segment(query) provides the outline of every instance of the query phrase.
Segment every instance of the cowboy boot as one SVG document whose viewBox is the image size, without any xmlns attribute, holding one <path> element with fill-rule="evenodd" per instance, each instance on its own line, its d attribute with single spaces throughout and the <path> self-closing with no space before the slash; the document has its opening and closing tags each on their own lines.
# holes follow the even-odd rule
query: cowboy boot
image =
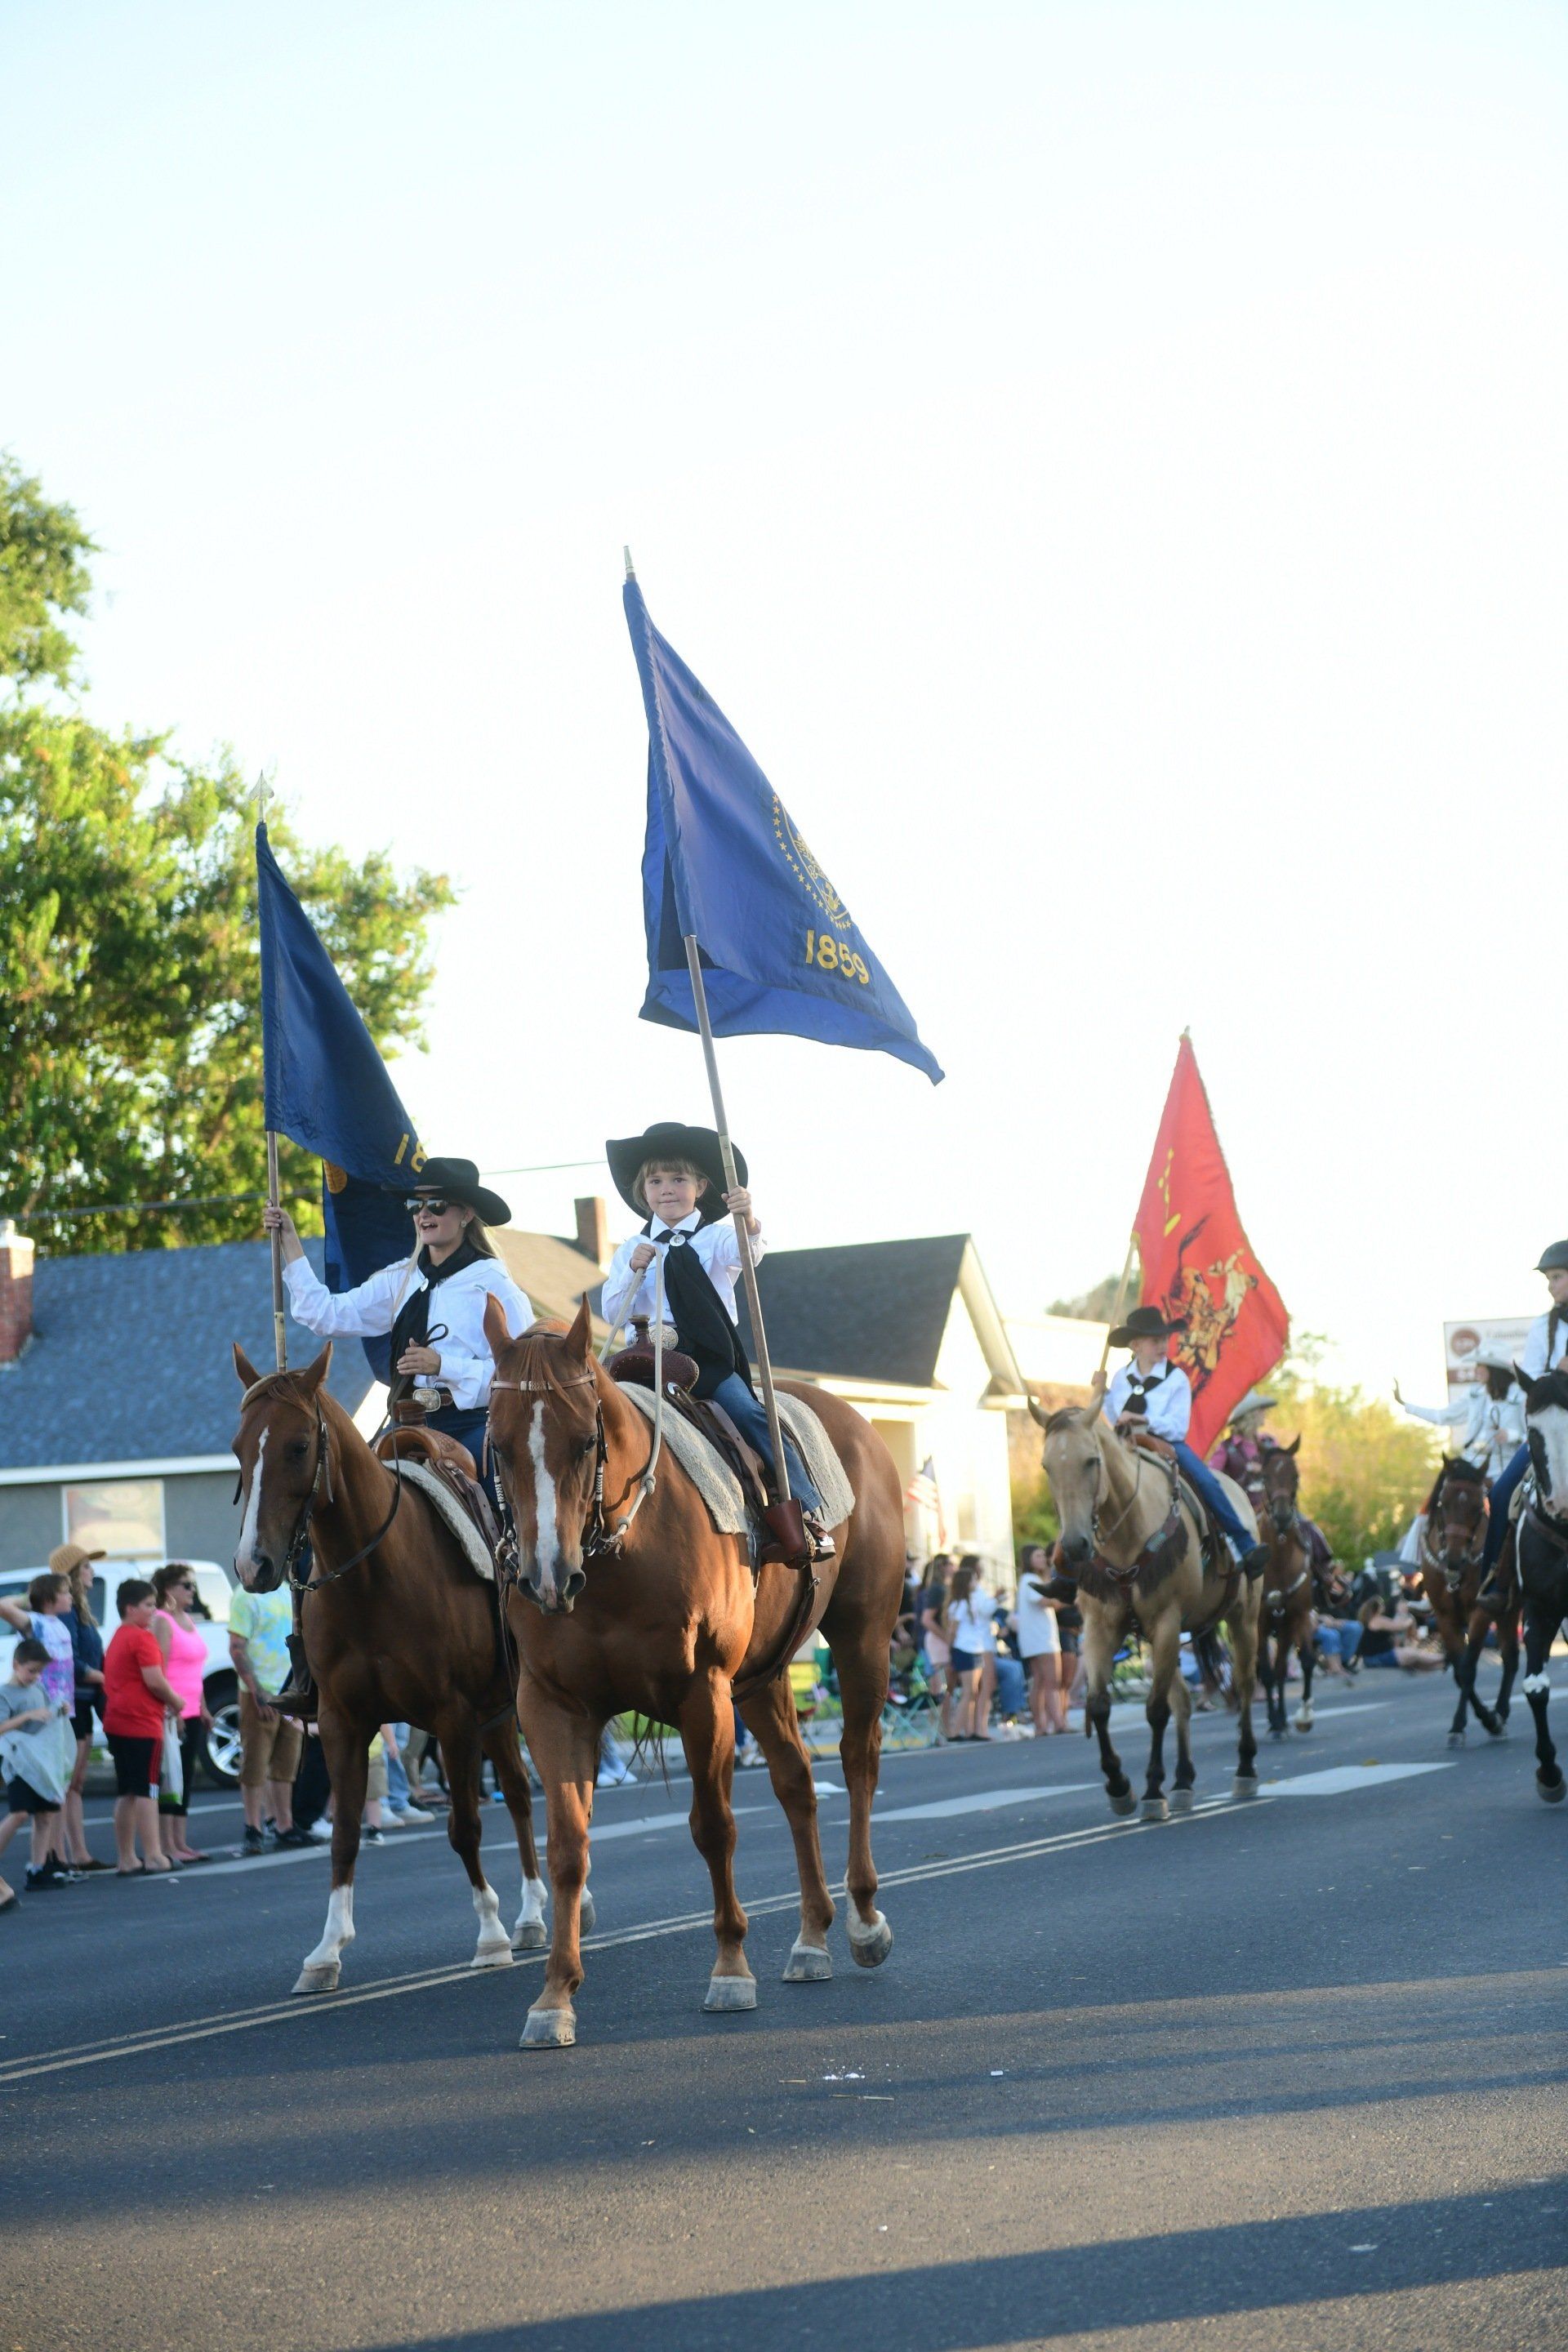
<svg viewBox="0 0 1568 2352">
<path fill-rule="evenodd" d="M 762 1515 L 770 1538 L 761 1554 L 762 1564 L 784 1563 L 799 1569 L 809 1565 L 814 1556 L 812 1538 L 807 1531 L 801 1504 L 792 1496 L 786 1499 L 771 1501 Z"/>
<path fill-rule="evenodd" d="M 288 1684 L 268 1702 L 277 1712 L 302 1720 L 313 1719 L 317 1712 L 318 1696 L 296 1616 L 296 1627 L 286 1637 L 290 1662 L 290 1673 Z"/>
</svg>

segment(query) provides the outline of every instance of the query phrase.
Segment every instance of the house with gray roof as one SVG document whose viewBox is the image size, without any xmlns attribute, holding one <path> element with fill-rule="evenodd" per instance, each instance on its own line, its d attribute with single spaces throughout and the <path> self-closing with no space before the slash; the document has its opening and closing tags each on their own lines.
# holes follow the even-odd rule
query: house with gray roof
<svg viewBox="0 0 1568 2352">
<path fill-rule="evenodd" d="M 259 1368 L 272 1363 L 269 1249 L 264 1241 L 36 1260 L 27 1238 L 0 1223 L 0 1571 L 37 1566 L 67 1538 L 118 1558 L 229 1559 L 236 1535 L 232 1442 L 240 1391 L 231 1352 L 236 1340 Z M 942 1542 L 973 1545 L 1003 1560 L 1011 1547 L 1005 1412 L 1023 1388 L 1001 1317 L 967 1235 L 772 1252 L 760 1269 L 761 1294 L 776 1369 L 839 1393 L 868 1415 L 889 1444 L 907 1494 L 907 1539 L 921 1554 Z M 495 1244 L 542 1317 L 569 1318 L 586 1296 L 595 1307 L 608 1250 L 603 1203 L 583 1201 L 574 1240 L 499 1229 Z M 335 1346 L 328 1386 L 367 1434 L 378 1425 L 385 1395 L 356 1342 Z M 285 1338 L 290 1364 L 311 1361 L 322 1344 L 289 1318 Z M 304 1244 L 319 1274 L 323 1244 Z"/>
</svg>

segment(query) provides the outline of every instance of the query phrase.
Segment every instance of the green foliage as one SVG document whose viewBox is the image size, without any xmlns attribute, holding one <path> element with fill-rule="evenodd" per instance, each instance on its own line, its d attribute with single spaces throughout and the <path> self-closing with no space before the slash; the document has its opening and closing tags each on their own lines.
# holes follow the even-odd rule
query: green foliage
<svg viewBox="0 0 1568 2352">
<path fill-rule="evenodd" d="M 96 550 L 72 509 L 46 500 L 39 481 L 24 474 L 15 459 L 0 453 L 0 677 L 21 686 L 44 680 L 68 688 L 75 676 L 78 650 L 58 623 L 63 614 L 85 614 L 90 582 L 86 558 Z"/>
<path fill-rule="evenodd" d="M 1016 1550 L 1028 1542 L 1054 1545 L 1060 1533 L 1059 1522 L 1043 1469 L 1036 1471 L 1031 1478 L 1014 1478 L 1012 1491 L 1012 1526 Z"/>
<path fill-rule="evenodd" d="M 258 1230 L 255 1205 L 218 1203 L 181 1213 L 51 1220 L 51 1207 L 258 1192 L 266 1185 L 252 794 L 229 760 L 200 768 L 171 757 L 163 740 L 109 734 L 66 710 L 16 701 L 0 709 L 0 1206 L 60 1251 L 163 1245 L 234 1237 Z M 419 1009 L 431 977 L 427 925 L 454 898 L 446 877 L 417 870 L 401 880 L 382 854 L 357 864 L 338 849 L 306 849 L 276 810 L 268 825 L 275 848 L 381 1050 L 420 1043 Z M 51 509 L 13 467 L 0 472 L 0 669 L 17 679 L 69 677 L 72 650 L 47 614 L 83 607 L 89 543 L 67 509 Z M 310 1200 L 320 1181 L 315 1161 L 293 1153 L 284 1181 Z"/>
</svg>

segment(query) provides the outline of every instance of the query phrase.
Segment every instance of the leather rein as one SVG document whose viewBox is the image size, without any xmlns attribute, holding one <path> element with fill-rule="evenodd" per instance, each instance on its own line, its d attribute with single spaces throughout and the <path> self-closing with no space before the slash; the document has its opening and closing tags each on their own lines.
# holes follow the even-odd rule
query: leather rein
<svg viewBox="0 0 1568 2352">
<path fill-rule="evenodd" d="M 404 1493 L 400 1456 L 393 1456 L 394 1496 L 386 1517 L 373 1537 L 347 1560 L 332 1570 L 300 1578 L 299 1566 L 310 1543 L 312 1518 L 325 1482 L 327 1501 L 333 1499 L 329 1464 L 328 1432 L 318 1396 L 315 1405 L 317 1454 L 310 1486 L 285 1554 L 283 1577 L 293 1592 L 302 1595 L 338 1580 L 363 1562 L 384 1540 L 396 1517 Z M 243 1471 L 237 1482 L 235 1503 L 239 1501 L 243 1488 Z"/>
<path fill-rule="evenodd" d="M 1171 1505 L 1163 1522 L 1146 1541 L 1131 1563 L 1122 1568 L 1107 1559 L 1103 1546 L 1104 1534 L 1100 1519 L 1100 1503 L 1105 1466 L 1104 1456 L 1098 1441 L 1096 1444 L 1096 1487 L 1091 1511 L 1090 1530 L 1095 1548 L 1096 1563 L 1120 1582 L 1132 1583 L 1153 1562 L 1180 1523 L 1180 1482 L 1174 1463 L 1159 1465 L 1171 1480 Z M 1144 1462 L 1147 1457 L 1146 1448 L 1134 1444 L 1135 1472 L 1132 1494 L 1112 1524 L 1112 1533 L 1123 1524 L 1137 1503 Z"/>
</svg>

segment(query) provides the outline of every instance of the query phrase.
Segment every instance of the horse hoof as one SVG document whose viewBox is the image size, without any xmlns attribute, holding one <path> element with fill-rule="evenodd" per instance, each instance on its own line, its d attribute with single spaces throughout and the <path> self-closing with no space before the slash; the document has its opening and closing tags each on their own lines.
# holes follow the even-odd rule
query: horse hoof
<svg viewBox="0 0 1568 2352">
<path fill-rule="evenodd" d="M 339 1987 L 341 1973 L 341 1962 L 333 1961 L 303 1968 L 292 1990 L 293 1995 L 303 1996 L 335 1992 Z"/>
<path fill-rule="evenodd" d="M 1173 1790 L 1169 1800 L 1170 1809 L 1173 1815 L 1187 1815 L 1194 1811 L 1195 1804 L 1195 1791 L 1190 1788 L 1180 1788 Z"/>
<path fill-rule="evenodd" d="M 519 2045 L 521 2049 L 573 2046 L 576 2039 L 576 2021 L 574 2009 L 567 2007 L 552 2009 L 534 2008 L 529 2011 Z"/>
<path fill-rule="evenodd" d="M 1313 1717 L 1310 1714 L 1304 1715 L 1299 1714 L 1294 1720 L 1295 1727 L 1298 1732 L 1303 1734 L 1310 1733 L 1313 1727 Z"/>
<path fill-rule="evenodd" d="M 1495 1741 L 1505 1741 L 1509 1736 L 1505 1718 L 1498 1718 L 1494 1725 L 1487 1727 L 1489 1738 Z"/>
<path fill-rule="evenodd" d="M 1131 1790 L 1128 1790 L 1121 1795 L 1108 1791 L 1108 1798 L 1112 1813 L 1118 1817 L 1131 1816 L 1136 1810 L 1137 1801 Z"/>
<path fill-rule="evenodd" d="M 1460 1749 L 1466 1747 L 1467 1741 L 1466 1732 L 1462 1729 L 1449 1731 L 1447 1738 L 1447 1745 L 1451 1749 Z"/>
<path fill-rule="evenodd" d="M 510 1949 L 514 1952 L 534 1952 L 547 1948 L 549 1938 L 544 1923 L 540 1920 L 527 1920 L 514 1929 L 510 1940 Z"/>
<path fill-rule="evenodd" d="M 711 1978 L 702 2006 L 703 2011 L 710 2014 L 742 2012 L 754 2011 L 757 2005 L 757 1990 L 753 1977 L 715 1976 Z"/>
<path fill-rule="evenodd" d="M 580 1898 L 579 1934 L 592 1933 L 596 1926 L 596 1907 L 592 1895 L 585 1886 Z"/>
<path fill-rule="evenodd" d="M 1231 1792 L 1233 1801 L 1243 1801 L 1257 1798 L 1259 1791 L 1259 1784 L 1256 1777 L 1238 1774 L 1233 1779 Z"/>
<path fill-rule="evenodd" d="M 797 1938 L 792 1948 L 782 1980 L 787 1983 L 802 1983 L 822 1981 L 831 1979 L 833 1971 L 830 1956 L 826 1949 L 807 1944 Z"/>
<path fill-rule="evenodd" d="M 848 1923 L 848 1933 L 852 1958 L 858 1966 L 868 1969 L 878 1967 L 885 1961 L 893 1946 L 893 1931 L 883 1915 L 879 1910 L 872 1923 L 865 1925 L 852 1916 Z"/>
<path fill-rule="evenodd" d="M 1568 1785 L 1560 1775 L 1554 1783 L 1545 1782 L 1538 1773 L 1535 1780 L 1536 1791 L 1543 1801 L 1555 1804 L 1563 1801 Z"/>
<path fill-rule="evenodd" d="M 1170 1819 L 1170 1808 L 1167 1801 L 1163 1796 L 1144 1798 L 1141 1807 L 1141 1819 L 1146 1822 L 1162 1822 Z"/>
<path fill-rule="evenodd" d="M 479 1945 L 469 1964 L 472 1969 L 493 1969 L 511 1967 L 513 1958 L 512 1947 L 510 1938 L 503 1942 Z"/>
</svg>

